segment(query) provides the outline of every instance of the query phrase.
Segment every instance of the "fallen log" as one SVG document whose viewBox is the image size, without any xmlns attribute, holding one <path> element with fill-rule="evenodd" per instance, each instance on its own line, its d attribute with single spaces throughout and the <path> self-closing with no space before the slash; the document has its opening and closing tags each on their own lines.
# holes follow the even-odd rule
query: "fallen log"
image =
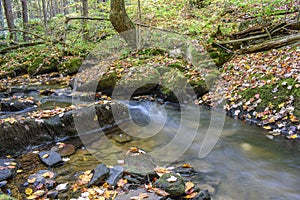
<svg viewBox="0 0 300 200">
<path fill-rule="evenodd" d="M 300 41 L 300 34 L 294 34 L 296 35 L 291 35 L 277 39 L 272 40 L 256 45 L 253 46 L 247 49 L 242 50 L 241 52 L 244 54 L 257 52 L 264 51 L 276 48 L 279 48 L 286 45 L 293 43 L 297 41 Z"/>
<path fill-rule="evenodd" d="M 0 54 L 3 54 L 9 52 L 9 51 L 25 47 L 35 46 L 38 45 L 46 43 L 43 41 L 38 41 L 36 42 L 32 42 L 24 43 L 12 46 L 7 47 L 0 50 Z"/>
</svg>

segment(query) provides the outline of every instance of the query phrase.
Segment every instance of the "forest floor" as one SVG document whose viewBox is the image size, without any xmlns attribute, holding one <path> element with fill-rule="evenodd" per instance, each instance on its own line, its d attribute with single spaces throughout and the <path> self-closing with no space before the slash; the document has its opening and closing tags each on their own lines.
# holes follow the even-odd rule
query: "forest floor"
<svg viewBox="0 0 300 200">
<path fill-rule="evenodd" d="M 215 42 L 228 39 L 230 34 L 247 29 L 252 26 L 268 22 L 277 23 L 283 20 L 296 18 L 297 13 L 293 12 L 286 15 L 282 13 L 286 8 L 284 4 L 278 1 L 268 1 L 264 7 L 258 1 L 249 1 L 243 2 L 232 0 L 225 2 L 217 0 L 213 1 L 204 1 L 202 5 L 187 4 L 184 0 L 160 1 L 145 1 L 141 6 L 142 12 L 141 23 L 151 27 L 156 27 L 160 31 L 173 32 L 206 48 L 211 59 L 216 62 L 212 69 L 204 67 L 197 71 L 191 62 L 181 59 L 173 58 L 167 51 L 138 53 L 127 52 L 105 69 L 104 77 L 111 77 L 115 82 L 130 73 L 130 68 L 142 65 L 151 65 L 155 71 L 155 78 L 161 79 L 161 74 L 165 72 L 161 66 L 175 68 L 183 73 L 188 78 L 188 82 L 194 81 L 204 83 L 210 75 L 214 73 L 214 84 L 209 91 L 205 91 L 195 102 L 201 105 L 207 105 L 213 108 L 223 108 L 229 115 L 260 126 L 268 131 L 266 135 L 269 139 L 279 138 L 300 140 L 300 48 L 298 43 L 262 52 L 240 55 L 234 52 L 235 45 L 229 45 L 225 48 L 213 46 Z M 58 45 L 49 47 L 44 45 L 22 49 L 0 56 L 1 70 L 1 78 L 0 85 L 2 105 L 9 105 L 17 110 L 2 110 L 0 122 L 3 127 L 23 124 L 24 121 L 29 119 L 39 124 L 56 116 L 62 117 L 66 113 L 76 109 L 70 102 L 45 106 L 41 104 L 40 99 L 56 96 L 66 98 L 73 98 L 69 90 L 62 89 L 74 84 L 74 79 L 84 60 L 91 50 L 99 48 L 95 41 L 87 42 L 79 42 L 69 41 L 69 47 L 66 51 L 63 46 Z M 91 188 L 85 187 L 92 177 L 91 171 L 87 170 L 80 175 L 76 185 L 71 188 L 81 196 L 93 194 L 99 195 L 99 199 L 105 199 L 114 198 L 117 192 L 106 185 Z M 29 185 L 22 186 L 22 196 L 26 196 L 32 199 L 36 199 L 49 194 L 44 189 L 47 185 L 31 179 L 21 180 Z M 97 35 L 106 35 L 108 40 L 112 38 L 115 33 L 110 25 L 105 23 Z M 191 181 L 184 186 L 186 198 L 193 199 L 195 194 L 199 196 L 199 191 L 193 192 L 194 185 Z M 136 14 L 138 5 L 132 4 L 127 6 L 130 17 L 136 22 L 140 19 Z M 100 93 L 94 94 L 101 103 L 111 101 L 110 94 Z M 165 195 L 164 191 L 148 186 L 147 190 L 151 190 L 158 195 Z M 101 3 L 102 14 L 107 17 L 109 6 Z M 147 191 L 131 199 L 147 199 Z M 13 160 L 6 166 L 5 170 L 16 168 Z M 66 185 L 58 185 L 54 192 L 62 190 L 66 190 Z M 125 184 L 123 179 L 117 184 L 120 191 Z M 51 171 L 47 171 L 44 178 L 48 178 L 54 176 Z M 13 114 L 21 108 L 26 108 L 24 113 Z M 143 96 L 151 100 L 155 100 L 156 96 Z M 40 160 L 36 159 L 37 166 L 41 166 Z M 238 46 L 246 46 L 250 43 L 246 42 Z M 163 174 L 170 169 L 162 168 Z M 140 154 L 139 149 L 130 149 L 134 151 Z M 7 182 L 0 181 L 7 188 Z M 223 60 L 231 59 L 223 65 Z M 30 127 L 23 126 L 25 132 Z M 80 93 L 86 97 L 89 93 Z M 182 167 L 189 169 L 189 164 Z M 149 69 L 142 71 L 147 74 Z M 17 172 L 22 176 L 22 170 Z"/>
</svg>

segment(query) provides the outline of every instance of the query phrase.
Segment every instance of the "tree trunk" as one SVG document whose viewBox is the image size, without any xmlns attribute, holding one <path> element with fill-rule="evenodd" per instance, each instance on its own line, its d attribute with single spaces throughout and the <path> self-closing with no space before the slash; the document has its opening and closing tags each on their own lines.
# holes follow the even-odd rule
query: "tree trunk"
<svg viewBox="0 0 300 200">
<path fill-rule="evenodd" d="M 14 20 L 12 11 L 12 7 L 11 0 L 3 0 L 5 13 L 7 24 L 9 29 L 15 29 Z M 16 33 L 14 31 L 10 31 L 10 39 L 15 41 L 16 39 Z"/>
<path fill-rule="evenodd" d="M 68 13 L 68 4 L 67 0 L 62 0 L 63 2 L 63 14 L 66 16 Z"/>
<path fill-rule="evenodd" d="M 42 0 L 42 6 L 43 18 L 45 30 L 47 33 L 47 15 L 46 4 L 45 0 Z"/>
<path fill-rule="evenodd" d="M 114 28 L 121 36 L 127 43 L 129 45 L 135 48 L 136 48 L 137 35 L 135 26 L 128 16 L 125 9 L 125 4 L 124 0 L 111 0 L 111 4 L 110 5 L 111 7 L 110 20 Z"/>
<path fill-rule="evenodd" d="M 0 0 L 0 28 L 4 28 L 4 17 L 2 7 L 2 1 Z M 0 31 L 0 37 L 3 38 L 4 36 L 4 31 Z"/>
<path fill-rule="evenodd" d="M 26 32 L 27 29 L 28 23 L 28 13 L 27 4 L 27 0 L 21 0 L 22 6 L 22 14 L 23 24 L 23 28 Z M 26 43 L 28 40 L 28 38 L 25 32 L 23 34 L 23 39 Z"/>
<path fill-rule="evenodd" d="M 83 40 L 87 41 L 85 40 L 88 40 L 88 36 L 87 23 L 87 19 L 83 19 L 82 22 L 83 39 Z M 88 16 L 88 0 L 82 0 L 82 13 L 83 17 L 87 18 Z"/>
</svg>

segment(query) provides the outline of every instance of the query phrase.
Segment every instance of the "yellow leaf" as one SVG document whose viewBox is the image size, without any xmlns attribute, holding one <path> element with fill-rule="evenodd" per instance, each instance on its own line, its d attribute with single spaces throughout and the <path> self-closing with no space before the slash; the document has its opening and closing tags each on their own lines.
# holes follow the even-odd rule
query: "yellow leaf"
<svg viewBox="0 0 300 200">
<path fill-rule="evenodd" d="M 185 168 L 191 168 L 193 167 L 189 164 L 183 164 L 182 167 Z"/>
<path fill-rule="evenodd" d="M 185 193 L 188 193 L 193 187 L 194 189 L 194 183 L 189 181 L 187 183 L 186 181 L 185 188 Z"/>
<path fill-rule="evenodd" d="M 299 120 L 296 116 L 292 115 L 290 115 L 290 118 L 291 122 L 299 122 Z"/>
<path fill-rule="evenodd" d="M 197 196 L 199 194 L 196 192 L 193 193 L 185 196 L 184 198 L 189 199 L 191 199 Z"/>
<path fill-rule="evenodd" d="M 271 126 L 263 126 L 263 128 L 268 130 L 272 129 Z"/>
<path fill-rule="evenodd" d="M 289 137 L 292 139 L 295 139 L 299 137 L 297 136 L 299 135 L 295 134 Z"/>
<path fill-rule="evenodd" d="M 285 104 L 284 102 L 280 104 L 279 103 L 278 108 L 282 108 Z"/>
<path fill-rule="evenodd" d="M 30 178 L 26 181 L 29 183 L 34 183 L 36 180 L 35 176 L 34 178 Z"/>
<path fill-rule="evenodd" d="M 33 192 L 32 188 L 26 188 L 25 193 L 27 195 L 31 195 Z"/>
<path fill-rule="evenodd" d="M 275 122 L 275 118 L 273 117 L 269 119 L 269 123 L 271 123 Z"/>
</svg>

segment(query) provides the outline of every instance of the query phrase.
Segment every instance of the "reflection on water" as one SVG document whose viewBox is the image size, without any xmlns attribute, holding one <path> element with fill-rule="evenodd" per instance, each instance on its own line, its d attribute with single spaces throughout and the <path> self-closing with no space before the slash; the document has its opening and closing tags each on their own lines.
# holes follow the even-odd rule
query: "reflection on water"
<svg viewBox="0 0 300 200">
<path fill-rule="evenodd" d="M 258 127 L 248 125 L 238 120 L 227 117 L 223 128 L 221 136 L 216 145 L 208 155 L 204 159 L 199 159 L 199 149 L 209 126 L 211 120 L 211 116 L 217 116 L 221 113 L 216 114 L 209 110 L 201 109 L 201 120 L 194 121 L 192 110 L 189 113 L 188 122 L 184 124 L 185 133 L 187 137 L 191 136 L 189 130 L 199 127 L 197 135 L 191 145 L 185 143 L 187 140 L 176 141 L 172 147 L 164 149 L 160 156 L 155 158 L 161 161 L 171 156 L 178 149 L 185 149 L 187 145 L 188 150 L 180 157 L 178 162 L 191 163 L 197 170 L 197 161 L 202 160 L 214 167 L 216 175 L 221 178 L 215 198 L 218 199 L 300 199 L 300 193 L 299 189 L 300 181 L 300 166 L 299 145 L 290 142 L 272 141 L 263 136 L 267 133 Z M 161 118 L 159 110 L 165 109 L 168 116 L 163 128 L 154 135 L 151 135 L 153 129 L 138 129 L 137 126 L 131 126 L 132 123 L 123 122 L 120 126 L 122 130 L 118 128 L 111 130 L 110 139 L 105 141 L 101 140 L 91 142 L 90 149 L 94 149 L 94 153 L 98 153 L 101 160 L 109 164 L 113 164 L 124 155 L 124 150 L 132 146 L 137 146 L 148 152 L 154 152 L 163 148 L 167 145 L 175 138 L 180 120 L 180 109 L 169 108 L 153 104 L 154 108 L 151 113 L 151 120 L 159 125 L 159 121 L 154 121 Z M 126 143 L 122 143 L 114 141 L 114 136 L 122 137 L 127 133 L 131 138 Z M 144 138 L 137 137 L 142 134 L 147 134 L 152 136 Z"/>
</svg>

